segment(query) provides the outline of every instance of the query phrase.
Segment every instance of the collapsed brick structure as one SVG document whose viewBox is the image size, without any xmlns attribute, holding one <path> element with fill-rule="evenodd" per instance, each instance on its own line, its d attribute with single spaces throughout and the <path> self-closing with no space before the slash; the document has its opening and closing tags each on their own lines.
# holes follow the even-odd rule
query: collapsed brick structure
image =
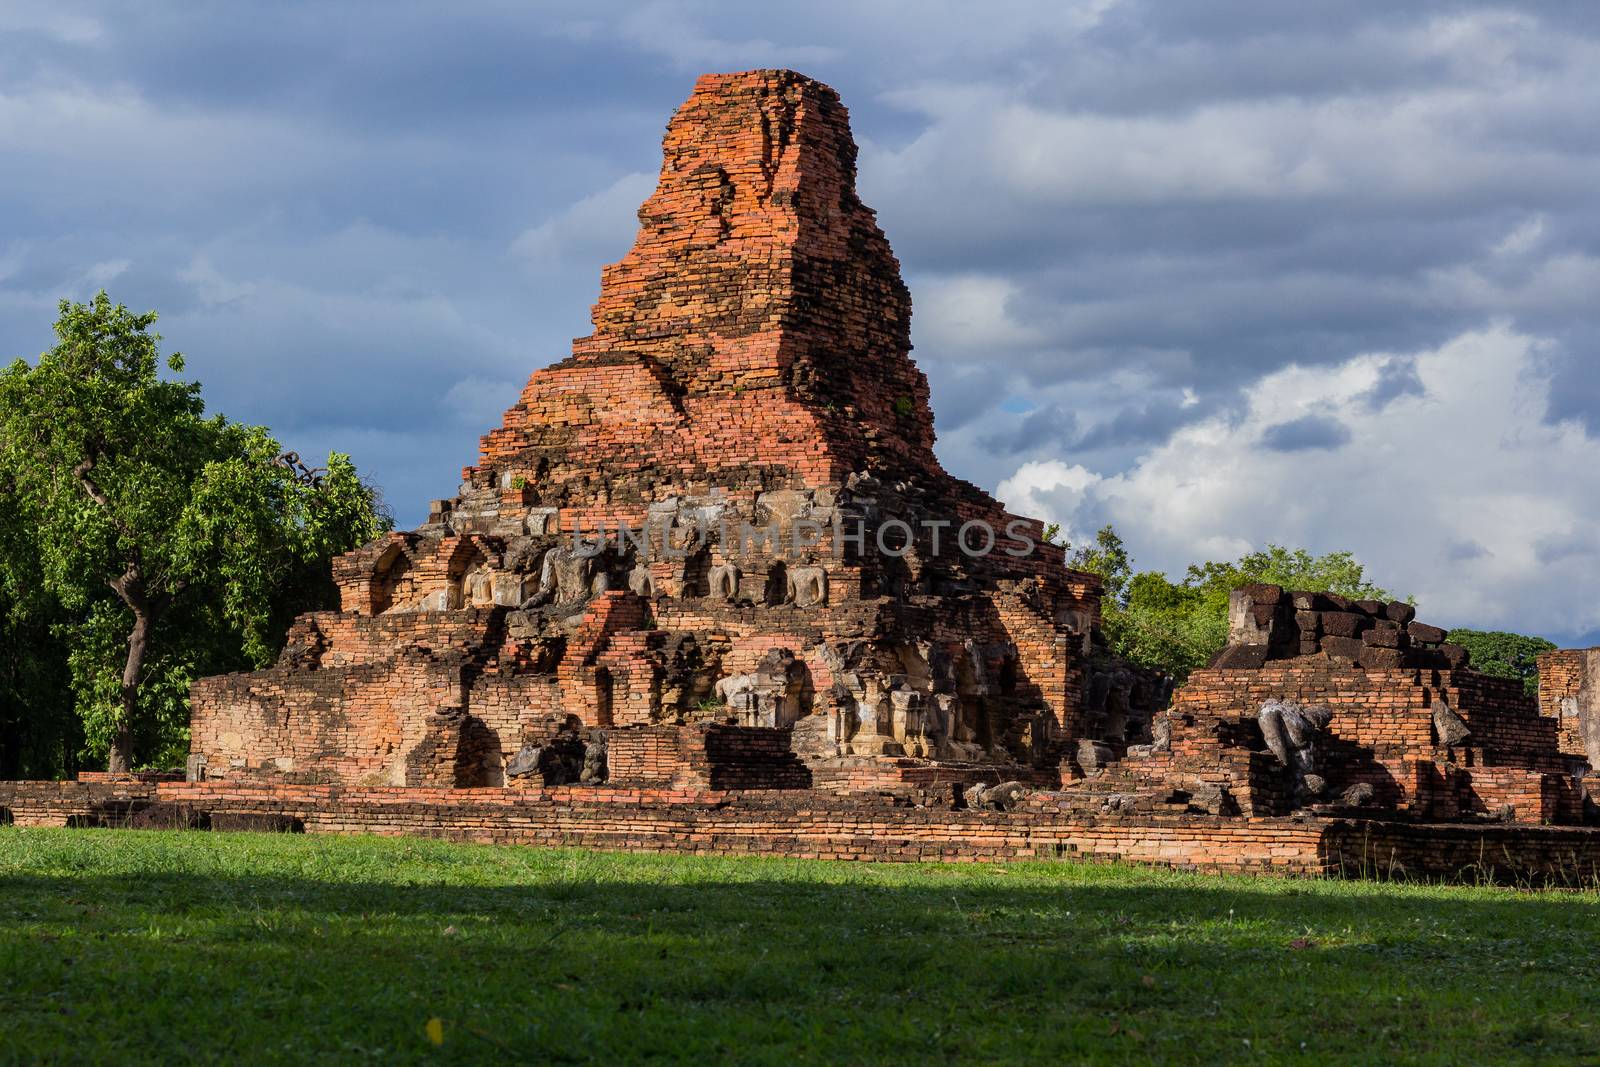
<svg viewBox="0 0 1600 1067">
<path fill-rule="evenodd" d="M 1549 698 L 1470 670 L 1468 656 L 1406 606 L 1256 585 L 1233 595 L 1228 648 L 1181 687 L 1110 657 L 1100 635 L 1100 581 L 1071 569 L 1040 528 L 939 467 L 926 382 L 909 357 L 909 298 L 886 240 L 854 192 L 854 150 L 844 109 L 831 89 L 789 71 L 704 76 L 668 126 L 661 175 L 631 252 L 604 271 L 591 333 L 563 361 L 535 373 L 451 498 L 435 501 L 422 528 L 388 535 L 334 562 L 342 609 L 298 618 L 274 668 L 195 683 L 188 782 L 26 784 L 0 792 L 0 815 L 25 823 L 121 824 L 134 816 L 198 826 L 260 819 L 317 830 L 433 833 L 479 840 L 750 851 L 865 858 L 989 859 L 1074 854 L 1237 870 L 1366 870 L 1372 860 L 1415 873 L 1459 874 L 1491 849 L 1546 877 L 1600 860 L 1600 831 L 1537 832 L 1529 823 L 1580 823 L 1597 729 L 1588 725 L 1593 658 L 1551 659 Z"/>
<path fill-rule="evenodd" d="M 1342 814 L 1378 811 L 1431 822 L 1488 817 L 1530 823 L 1578 823 L 1584 821 L 1588 760 L 1562 743 L 1560 719 L 1544 714 L 1520 683 L 1473 672 L 1465 649 L 1447 642 L 1445 630 L 1416 621 L 1413 607 L 1257 584 L 1234 592 L 1230 598 L 1229 643 L 1208 668 L 1192 674 L 1158 722 L 1156 743 L 1129 748 L 1122 759 L 1108 759 L 1083 781 L 1069 784 L 1063 802 L 1075 808 L 1118 812 L 1180 810 L 1264 817 L 1306 811 Z"/>
<path fill-rule="evenodd" d="M 631 252 L 604 271 L 591 334 L 574 342 L 571 357 L 534 373 L 452 498 L 436 501 L 421 529 L 390 535 L 334 562 L 342 610 L 301 617 L 277 666 L 263 672 L 204 680 L 193 688 L 193 765 L 204 777 L 454 787 L 524 784 L 506 774 L 522 750 L 580 731 L 722 723 L 789 731 L 793 748 L 828 782 L 901 781 L 928 761 L 1053 775 L 1065 740 L 1138 737 L 1165 696 L 1159 680 L 1106 661 L 1096 649 L 1099 579 L 1066 569 L 1061 548 L 1044 543 L 1041 523 L 1019 517 L 938 465 L 926 379 L 909 358 L 910 299 L 889 244 L 854 191 L 855 149 L 844 108 L 830 88 L 789 71 L 704 76 L 667 127 L 659 186 L 639 211 L 641 227 Z M 612 774 L 631 775 L 632 741 L 611 752 Z"/>
</svg>

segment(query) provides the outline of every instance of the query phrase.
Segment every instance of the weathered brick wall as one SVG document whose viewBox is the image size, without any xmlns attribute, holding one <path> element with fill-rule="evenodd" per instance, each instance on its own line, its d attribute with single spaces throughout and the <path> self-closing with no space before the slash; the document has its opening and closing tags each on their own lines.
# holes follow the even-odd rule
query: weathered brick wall
<svg viewBox="0 0 1600 1067">
<path fill-rule="evenodd" d="M 1580 802 L 1568 776 L 1572 769 L 1557 751 L 1556 722 L 1538 714 L 1538 708 L 1517 683 L 1465 671 L 1365 669 L 1311 658 L 1268 663 L 1257 669 L 1209 669 L 1195 672 L 1173 699 L 1175 721 L 1233 720 L 1245 734 L 1227 741 L 1258 749 L 1262 746 L 1253 719 L 1268 699 L 1287 699 L 1333 709 L 1329 732 L 1334 741 L 1323 754 L 1321 771 L 1337 793 L 1357 783 L 1370 784 L 1383 805 L 1440 817 L 1458 812 L 1497 812 L 1508 805 L 1529 821 L 1578 821 Z M 1174 732 L 1174 757 L 1188 756 L 1189 766 L 1203 766 L 1208 760 L 1226 766 L 1216 735 L 1179 726 Z M 1434 733 L 1433 705 L 1442 699 L 1464 720 L 1472 736 L 1449 753 L 1439 746 Z M 1438 760 L 1458 762 L 1472 774 L 1422 773 L 1417 765 Z M 1244 775 L 1236 773 L 1221 780 L 1237 791 Z M 1281 810 L 1257 804 L 1257 812 Z"/>
<path fill-rule="evenodd" d="M 803 789 L 813 784 L 811 774 L 792 752 L 789 728 L 740 727 L 721 724 L 702 725 L 644 726 L 611 731 L 608 743 L 608 761 L 611 780 L 618 785 L 647 785 L 706 790 Z"/>
<path fill-rule="evenodd" d="M 1580 785 L 1569 775 L 1556 772 L 1542 773 L 1514 767 L 1475 766 L 1459 770 L 1460 782 L 1456 790 L 1462 812 L 1536 824 L 1574 824 L 1582 822 L 1583 797 Z"/>
<path fill-rule="evenodd" d="M 1576 888 L 1600 886 L 1600 830 L 1557 827 L 1425 824 L 1342 820 L 1329 825 L 1321 849 L 1331 871 L 1359 877 L 1452 880 Z"/>
<path fill-rule="evenodd" d="M 292 660 L 304 650 L 292 641 L 279 665 L 264 671 L 200 679 L 191 690 L 191 755 L 202 760 L 208 777 L 284 775 L 292 780 L 402 785 L 419 775 L 439 775 L 438 725 L 429 719 L 442 711 L 460 711 L 471 750 L 493 754 L 460 767 L 455 776 L 464 785 L 503 784 L 501 764 L 526 742 L 551 736 L 569 713 L 555 677 L 506 673 L 490 662 L 498 635 L 494 613 L 486 610 L 365 616 L 321 612 L 308 618 L 324 642 L 315 670 Z M 431 771 L 407 767 L 412 755 L 435 762 Z"/>
<path fill-rule="evenodd" d="M 845 108 L 831 89 L 788 71 L 704 76 L 668 126 L 658 187 L 640 210 L 641 229 L 629 255 L 604 270 L 590 336 L 575 343 L 573 358 L 535 376 L 499 430 L 483 439 L 484 467 L 535 467 L 548 459 L 542 497 L 563 502 L 564 465 L 602 466 L 615 484 L 614 504 L 709 488 L 704 471 L 750 468 L 772 488 L 841 483 L 851 472 L 872 467 L 920 475 L 935 468 L 926 379 L 908 359 L 910 300 L 887 242 L 854 190 L 856 152 Z"/>
<path fill-rule="evenodd" d="M 688 853 L 759 854 L 850 860 L 970 861 L 1060 859 L 1128 862 L 1216 871 L 1313 875 L 1327 873 L 1474 879 L 1487 875 L 1578 885 L 1600 881 L 1600 830 L 1492 824 L 1449 826 L 1306 818 L 1255 819 L 1188 817 L 1101 818 L 1043 813 L 911 810 L 828 800 L 807 792 L 752 794 L 651 788 L 415 789 L 213 783 L 107 783 L 0 783 L 0 807 L 13 813 L 18 826 L 112 823 L 151 803 L 182 805 L 213 816 L 279 816 L 313 833 L 404 834 L 493 843 Z"/>
<path fill-rule="evenodd" d="M 950 806 L 957 789 L 976 784 L 994 785 L 1009 781 L 1017 781 L 1036 788 L 1053 789 L 1061 785 L 1058 769 L 1022 766 L 944 765 L 909 759 L 868 759 L 856 757 L 843 758 L 811 763 L 812 787 L 818 790 L 843 795 L 858 794 L 897 797 Z"/>
<path fill-rule="evenodd" d="M 1600 649 L 1570 649 L 1545 653 L 1538 658 L 1539 687 L 1538 700 L 1540 714 L 1557 724 L 1560 748 L 1563 753 L 1589 758 L 1592 763 L 1600 761 L 1600 729 L 1590 728 L 1591 740 L 1586 740 L 1585 722 L 1596 718 L 1594 711 L 1596 700 L 1591 680 L 1600 664 Z"/>
</svg>

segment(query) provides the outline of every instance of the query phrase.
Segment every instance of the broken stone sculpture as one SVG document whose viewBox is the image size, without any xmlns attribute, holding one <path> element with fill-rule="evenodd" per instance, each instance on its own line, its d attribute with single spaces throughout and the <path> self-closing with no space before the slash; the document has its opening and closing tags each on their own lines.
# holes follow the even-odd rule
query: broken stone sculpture
<svg viewBox="0 0 1600 1067">
<path fill-rule="evenodd" d="M 1112 748 L 1104 743 L 1085 738 L 1079 741 L 1076 754 L 1078 766 L 1087 775 L 1094 775 L 1116 759 Z"/>
<path fill-rule="evenodd" d="M 731 601 L 737 598 L 740 586 L 741 572 L 737 565 L 729 563 L 713 566 L 709 572 L 709 594 L 712 598 L 723 601 Z"/>
<path fill-rule="evenodd" d="M 1433 725 L 1439 744 L 1446 746 L 1460 745 L 1470 738 L 1471 732 L 1465 722 L 1450 706 L 1442 694 L 1435 698 L 1433 709 Z"/>
<path fill-rule="evenodd" d="M 803 608 L 825 604 L 827 599 L 827 573 L 821 566 L 791 568 L 788 572 L 788 601 Z"/>
<path fill-rule="evenodd" d="M 753 672 L 723 678 L 715 684 L 716 695 L 743 726 L 788 727 L 800 718 L 804 670 L 789 649 L 773 649 L 766 654 Z"/>
<path fill-rule="evenodd" d="M 967 786 L 964 793 L 964 798 L 967 808 L 974 810 L 986 809 L 1000 811 L 1011 811 L 1033 791 L 1019 781 L 1008 781 L 991 786 L 980 783 Z"/>
<path fill-rule="evenodd" d="M 1290 774 L 1294 798 L 1297 803 L 1304 803 L 1321 796 L 1326 790 L 1326 783 L 1319 773 L 1318 750 L 1333 716 L 1331 710 L 1324 705 L 1304 706 L 1294 701 L 1273 699 L 1266 702 L 1259 708 L 1258 721 L 1267 747 Z"/>
<path fill-rule="evenodd" d="M 1359 808 L 1371 805 L 1376 796 L 1376 790 L 1370 783 L 1361 782 L 1352 785 L 1342 794 L 1341 801 L 1345 806 Z"/>
</svg>

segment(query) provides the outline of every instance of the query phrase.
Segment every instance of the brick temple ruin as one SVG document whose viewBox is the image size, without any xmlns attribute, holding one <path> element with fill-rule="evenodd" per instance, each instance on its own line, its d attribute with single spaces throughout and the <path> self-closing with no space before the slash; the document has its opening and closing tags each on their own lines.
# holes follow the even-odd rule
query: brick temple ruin
<svg viewBox="0 0 1600 1067">
<path fill-rule="evenodd" d="M 1591 763 L 1600 759 L 1597 652 L 1548 656 L 1540 698 L 1471 669 L 1465 652 L 1403 605 L 1255 585 L 1233 595 L 1228 649 L 1181 686 L 1112 658 L 1100 633 L 1100 580 L 1072 570 L 1041 528 L 939 466 L 926 379 L 909 357 L 911 300 L 888 242 L 855 192 L 855 150 L 845 109 L 832 89 L 790 71 L 703 76 L 667 128 L 661 174 L 628 255 L 604 270 L 593 326 L 564 360 L 534 373 L 450 498 L 434 501 L 423 527 L 390 534 L 333 563 L 342 606 L 299 618 L 275 667 L 195 683 L 188 779 L 0 784 L 0 809 L 18 822 L 114 822 L 160 810 L 188 825 L 248 825 L 251 819 L 324 831 L 410 832 L 499 841 L 874 858 L 1110 857 L 1229 870 L 1388 870 L 1449 875 L 1482 865 L 1591 880 L 1600 869 L 1600 831 L 1585 830 Z"/>
</svg>

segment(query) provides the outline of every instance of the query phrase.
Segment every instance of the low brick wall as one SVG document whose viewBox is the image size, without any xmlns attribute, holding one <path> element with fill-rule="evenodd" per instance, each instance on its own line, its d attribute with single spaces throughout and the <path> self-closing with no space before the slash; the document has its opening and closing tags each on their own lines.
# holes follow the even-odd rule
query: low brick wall
<svg viewBox="0 0 1600 1067">
<path fill-rule="evenodd" d="M 1324 842 L 1324 856 L 1330 873 L 1372 878 L 1392 878 L 1501 883 L 1592 888 L 1600 886 L 1600 830 L 1592 828 L 1481 824 L 1418 824 L 1359 821 L 1330 822 Z"/>
<path fill-rule="evenodd" d="M 827 859 L 954 862 L 1053 859 L 1132 862 L 1214 872 L 1397 875 L 1472 879 L 1492 870 L 1500 877 L 1573 883 L 1593 881 L 1600 870 L 1600 830 L 1485 824 L 1443 826 L 1321 819 L 1185 816 L 1105 817 L 1038 812 L 981 812 L 892 808 L 797 791 L 751 793 L 637 787 L 559 787 L 513 791 L 146 782 L 0 783 L 0 805 L 21 826 L 114 825 L 153 803 L 179 805 L 220 817 L 275 816 L 311 832 L 428 836 L 471 842 L 708 854 L 758 854 Z"/>
<path fill-rule="evenodd" d="M 611 731 L 608 743 L 608 764 L 611 781 L 619 784 L 704 790 L 803 789 L 812 785 L 812 775 L 791 751 L 791 729 L 713 725 L 642 726 Z"/>
</svg>

